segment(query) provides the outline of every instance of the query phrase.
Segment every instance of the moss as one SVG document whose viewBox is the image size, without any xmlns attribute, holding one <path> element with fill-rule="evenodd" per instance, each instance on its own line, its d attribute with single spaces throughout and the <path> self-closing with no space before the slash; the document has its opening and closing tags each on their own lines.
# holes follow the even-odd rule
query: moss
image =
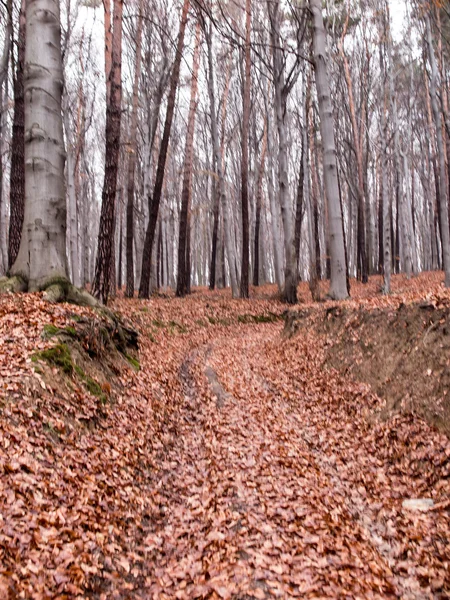
<svg viewBox="0 0 450 600">
<path fill-rule="evenodd" d="M 62 343 L 48 349 L 39 352 L 32 356 L 32 360 L 35 362 L 40 359 L 45 361 L 49 364 L 61 368 L 63 372 L 69 375 L 73 374 L 74 367 L 70 351 L 67 345 Z"/>
<path fill-rule="evenodd" d="M 86 376 L 84 371 L 77 365 L 74 365 L 74 369 L 78 376 L 84 380 Z"/>
<path fill-rule="evenodd" d="M 106 397 L 102 390 L 101 386 L 94 379 L 87 376 L 85 382 L 86 387 L 89 392 L 93 395 L 100 398 L 105 401 Z"/>
<path fill-rule="evenodd" d="M 258 315 L 244 314 L 238 316 L 238 322 L 243 324 L 258 323 L 270 323 L 282 320 L 283 317 L 281 315 L 274 313 L 271 312 L 263 314 Z"/>
<path fill-rule="evenodd" d="M 209 316 L 208 315 L 208 320 L 211 325 L 220 325 L 227 326 L 231 325 L 231 320 L 228 319 L 216 318 Z"/>
<path fill-rule="evenodd" d="M 161 321 L 157 319 L 153 319 L 152 321 L 152 325 L 158 328 L 164 328 L 165 326 L 164 322 Z"/>
<path fill-rule="evenodd" d="M 17 274 L 11 277 L 2 277 L 0 280 L 0 294 L 10 292 L 12 293 L 23 292 L 27 290 L 28 285 L 25 277 L 19 274 Z"/>
<path fill-rule="evenodd" d="M 168 325 L 172 330 L 176 330 L 180 333 L 187 333 L 187 328 L 182 325 L 181 325 L 175 321 L 171 320 L 172 321 L 169 321 Z"/>
<path fill-rule="evenodd" d="M 72 337 L 77 337 L 77 333 L 74 327 L 69 326 L 64 328 L 59 328 L 52 324 L 45 324 L 43 330 L 43 337 L 47 339 L 56 336 L 60 335 L 64 335 Z"/>
<path fill-rule="evenodd" d="M 47 290 L 49 288 L 54 286 L 59 287 L 63 290 L 65 295 L 67 295 L 69 288 L 71 284 L 67 278 L 60 276 L 56 276 L 45 281 L 45 282 L 40 288 L 41 291 Z"/>
<path fill-rule="evenodd" d="M 105 404 L 107 400 L 107 397 L 102 388 L 100 384 L 94 379 L 86 374 L 78 365 L 74 365 L 74 369 L 77 375 L 79 376 L 88 392 L 97 397 Z"/>
<path fill-rule="evenodd" d="M 207 326 L 207 322 L 206 321 L 202 319 L 199 319 L 195 321 L 195 324 L 200 327 L 205 327 Z"/>
<path fill-rule="evenodd" d="M 136 369 L 138 372 L 140 369 L 140 365 L 139 361 L 130 355 L 129 354 L 125 354 L 125 357 L 132 367 Z"/>
</svg>

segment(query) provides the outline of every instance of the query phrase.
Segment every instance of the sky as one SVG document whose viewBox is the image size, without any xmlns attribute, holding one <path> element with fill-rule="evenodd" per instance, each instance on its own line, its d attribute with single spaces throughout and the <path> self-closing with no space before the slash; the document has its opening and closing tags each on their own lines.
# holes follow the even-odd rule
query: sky
<svg viewBox="0 0 450 600">
<path fill-rule="evenodd" d="M 404 25 L 404 21 L 406 17 L 406 9 L 405 0 L 390 0 L 390 6 L 392 26 L 392 31 L 393 37 L 397 40 L 402 37 L 402 32 Z"/>
</svg>

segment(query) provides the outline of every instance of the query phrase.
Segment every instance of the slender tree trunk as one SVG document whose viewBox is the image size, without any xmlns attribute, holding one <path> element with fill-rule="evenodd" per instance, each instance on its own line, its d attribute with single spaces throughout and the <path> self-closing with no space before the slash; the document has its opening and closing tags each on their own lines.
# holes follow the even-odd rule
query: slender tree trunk
<svg viewBox="0 0 450 600">
<path fill-rule="evenodd" d="M 295 228 L 295 233 L 294 237 L 295 243 L 296 265 L 296 271 L 297 279 L 299 276 L 300 247 L 301 237 L 301 231 L 304 212 L 304 183 L 305 177 L 304 152 L 305 150 L 303 142 L 302 144 L 299 177 L 297 187 L 297 200 L 296 205 Z M 302 134 L 302 142 L 304 137 Z"/>
<path fill-rule="evenodd" d="M 6 5 L 7 16 L 7 20 L 5 29 L 4 42 L 4 46 L 2 54 L 0 57 L 0 97 L 1 95 L 2 89 L 8 75 L 8 69 L 11 47 L 12 43 L 13 23 L 13 4 L 12 0 L 7 0 Z M 22 5 L 21 10 L 24 8 Z"/>
<path fill-rule="evenodd" d="M 366 249 L 365 214 L 365 207 L 364 174 L 362 148 L 357 120 L 353 91 L 353 85 L 351 77 L 349 65 L 344 51 L 343 42 L 347 29 L 349 17 L 348 13 L 340 43 L 340 52 L 344 66 L 344 72 L 348 90 L 349 98 L 349 107 L 352 126 L 353 142 L 357 165 L 358 199 L 358 243 L 359 265 L 361 273 L 361 279 L 363 283 L 367 283 L 368 279 L 368 263 Z"/>
<path fill-rule="evenodd" d="M 241 175 L 241 196 L 242 218 L 242 256 L 241 267 L 240 298 L 249 298 L 249 210 L 248 187 L 249 159 L 248 137 L 249 133 L 250 111 L 251 67 L 251 0 L 246 0 L 245 54 L 245 68 L 243 102 L 242 140 Z"/>
<path fill-rule="evenodd" d="M 430 88 L 431 107 L 434 115 L 436 136 L 439 161 L 439 178 L 441 199 L 440 204 L 441 238 L 443 264 L 443 268 L 445 275 L 445 287 L 450 287 L 450 238 L 449 227 L 448 204 L 448 190 L 441 121 L 441 114 L 439 110 L 437 95 L 437 68 L 433 44 L 429 14 L 427 12 L 425 16 L 426 32 L 426 40 L 428 48 L 428 55 L 431 69 Z"/>
<path fill-rule="evenodd" d="M 149 218 L 144 245 L 139 293 L 139 298 L 148 298 L 150 293 L 150 283 L 151 263 L 153 246 L 164 179 L 165 168 L 170 135 L 175 105 L 176 93 L 178 85 L 186 25 L 187 23 L 190 0 L 184 0 L 180 23 L 175 60 L 170 81 L 170 85 L 164 129 L 159 155 L 154 188 Z"/>
<path fill-rule="evenodd" d="M 263 184 L 265 161 L 267 146 L 267 119 L 264 119 L 264 125 L 260 163 L 258 173 L 256 192 L 255 230 L 254 241 L 254 253 L 253 276 L 253 285 L 258 287 L 260 278 L 260 240 L 261 218 L 261 212 L 263 188 Z"/>
<path fill-rule="evenodd" d="M 193 149 L 196 110 L 197 103 L 198 78 L 200 59 L 200 51 L 201 29 L 200 22 L 197 21 L 192 73 L 191 92 L 185 150 L 184 158 L 183 183 L 181 197 L 181 206 L 178 253 L 178 269 L 176 295 L 181 297 L 186 295 L 190 290 L 190 256 L 188 240 L 189 240 L 189 225 L 190 199 L 192 191 L 192 174 L 194 147 Z"/>
<path fill-rule="evenodd" d="M 313 14 L 314 28 L 314 34 L 313 38 L 316 81 L 318 95 L 320 119 L 320 127 L 323 146 L 324 166 L 324 178 L 328 205 L 331 266 L 331 274 L 329 294 L 333 299 L 342 299 L 348 296 L 346 277 L 346 267 L 343 232 L 342 214 L 339 201 L 339 190 L 338 186 L 336 154 L 334 136 L 334 123 L 326 65 L 325 32 L 324 28 L 321 4 L 320 0 L 310 0 L 310 6 Z"/>
<path fill-rule="evenodd" d="M 388 192 L 388 155 L 387 132 L 386 109 L 386 96 L 385 81 L 384 81 L 381 113 L 380 126 L 380 133 L 382 150 L 381 163 L 381 169 L 382 223 L 383 230 L 382 241 L 383 255 L 382 259 L 383 269 L 383 293 L 388 294 L 391 290 L 391 269 L 392 265 L 391 248 L 391 214 L 389 197 Z M 380 46 L 380 68 L 384 78 L 384 70 L 383 51 Z"/>
<path fill-rule="evenodd" d="M 135 70 L 133 88 L 131 122 L 130 129 L 127 186 L 126 234 L 126 290 L 125 295 L 128 297 L 134 297 L 134 258 L 133 253 L 134 231 L 134 207 L 135 185 L 135 175 L 137 148 L 137 133 L 139 90 L 139 85 L 141 69 L 141 47 L 143 23 L 143 0 L 140 0 L 137 26 L 136 45 Z"/>
<path fill-rule="evenodd" d="M 284 235 L 285 259 L 284 287 L 282 295 L 283 301 L 294 305 L 297 301 L 297 282 L 294 237 L 294 229 L 292 221 L 292 208 L 289 198 L 288 151 L 288 141 L 286 127 L 286 107 L 288 92 L 285 80 L 285 66 L 281 48 L 280 35 L 280 12 L 281 8 L 279 2 L 267 3 L 270 20 L 270 34 L 273 47 L 272 51 L 275 99 L 275 112 L 278 134 L 278 189 Z"/>
<path fill-rule="evenodd" d="M 205 29 L 204 31 L 208 54 L 208 92 L 210 103 L 211 127 L 211 132 L 215 166 L 217 171 L 218 202 L 222 209 L 222 228 L 225 250 L 227 256 L 230 269 L 230 280 L 233 298 L 238 296 L 238 286 L 234 268 L 235 255 L 231 240 L 230 229 L 229 209 L 224 176 L 224 145 L 225 121 L 229 91 L 231 74 L 231 62 L 228 66 L 226 76 L 225 88 L 222 100 L 222 143 L 219 139 L 214 86 L 213 54 L 212 41 L 212 25 L 210 30 Z M 222 253 L 220 264 L 224 267 L 225 263 L 224 256 Z M 223 286 L 226 286 L 226 281 L 222 276 Z M 212 254 L 211 261 L 211 265 L 214 258 Z"/>
<path fill-rule="evenodd" d="M 122 34 L 122 22 L 123 0 L 114 0 L 114 23 L 112 43 L 112 61 L 109 79 L 110 94 L 106 114 L 106 134 L 105 173 L 102 196 L 102 202 L 95 273 L 92 290 L 94 295 L 106 304 L 111 290 L 111 272 L 115 267 L 113 259 L 113 246 L 115 242 L 115 223 L 117 180 L 118 174 L 120 147 L 121 104 L 122 89 L 121 76 Z"/>
<path fill-rule="evenodd" d="M 18 48 L 18 58 L 14 83 L 14 113 L 11 158 L 10 189 L 10 211 L 8 257 L 8 269 L 12 266 L 17 256 L 19 249 L 24 216 L 25 194 L 24 129 L 25 116 L 24 111 L 24 70 L 26 39 L 25 0 L 22 0 L 19 21 Z"/>
<path fill-rule="evenodd" d="M 276 200 L 274 185 L 274 178 L 273 151 L 272 134 L 268 114 L 266 111 L 266 118 L 268 125 L 268 135 L 267 133 L 268 154 L 267 186 L 270 208 L 272 237 L 273 241 L 274 267 L 275 278 L 280 294 L 283 294 L 284 284 L 283 259 L 282 254 L 282 245 L 280 228 L 279 205 Z"/>
</svg>

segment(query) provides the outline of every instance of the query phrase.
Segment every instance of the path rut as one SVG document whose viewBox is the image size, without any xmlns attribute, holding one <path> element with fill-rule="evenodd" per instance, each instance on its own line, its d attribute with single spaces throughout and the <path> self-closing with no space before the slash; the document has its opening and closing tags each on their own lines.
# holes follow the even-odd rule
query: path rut
<svg viewBox="0 0 450 600">
<path fill-rule="evenodd" d="M 402 598 L 409 599 L 445 597 L 424 580 L 415 556 L 405 553 L 409 517 L 398 513 L 402 483 L 391 476 L 385 462 L 372 453 L 374 441 L 363 414 L 354 411 L 349 395 L 364 405 L 366 390 L 321 372 L 320 351 L 313 351 L 311 340 L 305 339 L 298 358 L 282 363 L 292 349 L 281 341 L 279 327 L 268 324 L 249 336 L 240 328 L 192 351 L 179 369 L 185 398 L 176 442 L 172 448 L 164 485 L 177 490 L 178 502 L 168 501 L 164 523 L 146 538 L 155 566 L 148 592 L 153 598 Z M 412 517 L 424 532 L 437 515 L 430 513 Z M 384 482 L 385 496 L 380 496 L 372 481 Z M 398 522 L 406 529 L 398 534 Z"/>
</svg>

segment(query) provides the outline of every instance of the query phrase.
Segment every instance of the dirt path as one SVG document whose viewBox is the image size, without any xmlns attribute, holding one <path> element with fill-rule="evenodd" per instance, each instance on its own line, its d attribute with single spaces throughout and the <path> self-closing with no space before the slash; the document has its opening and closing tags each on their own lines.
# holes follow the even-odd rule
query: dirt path
<svg viewBox="0 0 450 600">
<path fill-rule="evenodd" d="M 321 598 L 391 598 L 443 600 L 450 597 L 450 441 L 415 416 L 404 414 L 385 422 L 374 418 L 384 405 L 368 388 L 323 367 L 330 331 L 322 332 L 314 324 L 325 320 L 327 305 L 310 305 L 299 334 L 288 341 L 281 338 L 283 305 L 263 290 L 249 302 L 232 300 L 227 292 L 196 291 L 188 298 L 156 297 L 146 301 L 117 300 L 115 307 L 140 331 L 139 366 L 128 357 L 119 357 L 110 386 L 98 384 L 98 396 L 88 391 L 86 372 L 61 371 L 59 363 L 34 362 L 36 351 L 55 347 L 57 341 L 44 335 L 50 326 L 69 332 L 81 322 L 71 306 L 50 306 L 36 294 L 13 299 L 0 298 L 0 598 L 119 600 Z M 374 297 L 345 303 L 347 316 L 393 298 Z M 431 498 L 435 507 L 423 513 L 402 508 L 404 499 Z"/>
<path fill-rule="evenodd" d="M 168 497 L 163 522 L 144 540 L 155 566 L 146 593 L 155 598 L 392 598 L 445 598 L 446 574 L 448 512 L 409 513 L 402 509 L 402 499 L 422 494 L 425 478 L 411 482 L 393 460 L 394 441 L 383 439 L 386 430 L 367 427 L 366 411 L 376 402 L 365 389 L 321 370 L 321 351 L 311 334 L 295 344 L 282 343 L 279 325 L 260 325 L 249 333 L 241 328 L 228 329 L 226 334 L 191 351 L 179 369 L 184 396 L 176 442 L 171 450 L 163 478 Z"/>
</svg>

